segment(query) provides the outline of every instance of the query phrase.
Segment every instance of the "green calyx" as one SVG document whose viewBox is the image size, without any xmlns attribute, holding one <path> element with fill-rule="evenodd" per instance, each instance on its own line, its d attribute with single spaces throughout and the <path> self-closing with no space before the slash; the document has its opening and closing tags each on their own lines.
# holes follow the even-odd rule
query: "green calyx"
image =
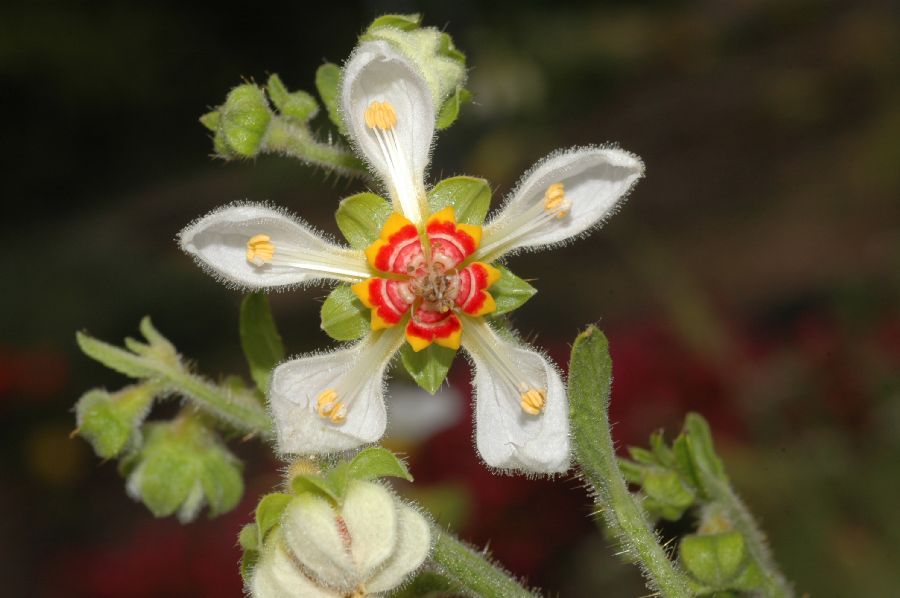
<svg viewBox="0 0 900 598">
<path fill-rule="evenodd" d="M 261 151 L 264 139 L 273 115 L 262 89 L 252 84 L 243 84 L 232 89 L 226 97 L 225 103 L 212 112 L 201 117 L 200 122 L 214 132 L 214 148 L 219 156 L 228 159 L 253 157 Z"/>
<path fill-rule="evenodd" d="M 217 516 L 235 507 L 243 493 L 243 482 L 240 462 L 226 447 L 216 433 L 195 414 L 183 413 L 176 420 L 146 424 L 142 430 L 144 441 L 141 447 L 126 455 L 120 462 L 120 472 L 127 478 L 126 487 L 132 496 L 143 503 L 157 518 L 176 514 L 180 522 L 192 521 L 204 505 L 208 505 L 210 516 Z"/>
</svg>

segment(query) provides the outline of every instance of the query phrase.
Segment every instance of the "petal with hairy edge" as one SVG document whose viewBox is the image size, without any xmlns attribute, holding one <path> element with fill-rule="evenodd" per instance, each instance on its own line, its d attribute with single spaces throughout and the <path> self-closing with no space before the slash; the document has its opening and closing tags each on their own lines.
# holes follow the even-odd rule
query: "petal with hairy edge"
<svg viewBox="0 0 900 598">
<path fill-rule="evenodd" d="M 428 162 L 435 124 L 435 109 L 428 85 L 416 66 L 388 43 L 381 40 L 361 43 L 344 66 L 340 93 L 341 109 L 351 137 L 358 150 L 382 177 L 398 210 L 418 225 L 422 222 L 422 206 L 424 199 L 424 173 Z M 365 113 L 373 102 L 387 102 L 396 114 L 396 123 L 387 131 L 367 127 Z"/>
<path fill-rule="evenodd" d="M 397 513 L 395 499 L 386 488 L 377 483 L 358 481 L 349 486 L 341 513 L 351 540 L 351 554 L 361 578 L 365 580 L 390 557 L 394 551 L 397 540 Z"/>
<path fill-rule="evenodd" d="M 421 566 L 431 549 L 431 538 L 429 525 L 425 518 L 414 509 L 404 504 L 400 504 L 397 508 L 398 514 L 398 530 L 396 547 L 392 556 L 385 564 L 383 568 L 367 580 L 366 589 L 370 592 L 386 592 L 400 585 L 408 575 Z"/>
<path fill-rule="evenodd" d="M 476 448 L 487 465 L 501 469 L 514 469 L 530 473 L 545 474 L 564 472 L 569 468 L 570 452 L 568 406 L 565 388 L 556 367 L 538 352 L 515 343 L 500 338 L 481 319 L 465 318 L 462 343 L 474 363 Z M 521 405 L 521 389 L 515 386 L 522 382 L 545 393 L 545 402 L 542 412 L 536 415 L 526 414 Z"/>
<path fill-rule="evenodd" d="M 640 158 L 626 151 L 612 148 L 588 148 L 563 151 L 551 155 L 539 162 L 524 176 L 499 213 L 484 229 L 481 247 L 476 253 L 476 259 L 491 262 L 505 254 L 524 248 L 535 248 L 562 243 L 587 232 L 604 221 L 617 207 L 643 173 L 644 167 Z M 558 201 L 548 204 L 548 194 L 557 183 L 562 184 Z"/>
<path fill-rule="evenodd" d="M 247 203 L 228 206 L 215 210 L 184 228 L 178 237 L 182 249 L 193 257 L 202 267 L 228 284 L 243 289 L 253 289 L 287 287 L 327 279 L 355 282 L 367 277 L 369 272 L 363 252 L 343 248 L 324 239 L 300 221 L 279 210 L 260 204 Z M 271 258 L 252 263 L 248 259 L 248 242 L 262 234 L 275 251 Z"/>
<path fill-rule="evenodd" d="M 250 586 L 250 593 L 253 598 L 293 598 L 300 596 L 311 598 L 340 598 L 343 594 L 322 588 L 304 575 L 288 553 L 280 538 L 272 536 L 269 541 L 272 546 L 254 568 Z"/>
<path fill-rule="evenodd" d="M 372 333 L 356 345 L 329 353 L 307 356 L 285 362 L 275 368 L 269 390 L 268 401 L 274 418 L 279 452 L 283 454 L 322 454 L 351 449 L 376 441 L 383 435 L 387 423 L 383 395 L 383 379 L 386 366 L 403 341 L 403 327 L 395 327 Z M 317 412 L 319 395 L 328 390 L 335 391 L 335 398 L 346 409 L 343 421 L 335 422 Z"/>
<path fill-rule="evenodd" d="M 298 562 L 323 585 L 339 591 L 348 591 L 358 586 L 362 581 L 348 549 L 350 539 L 340 524 L 335 510 L 327 500 L 314 494 L 300 494 L 288 505 L 282 517 L 282 531 L 285 545 Z"/>
</svg>

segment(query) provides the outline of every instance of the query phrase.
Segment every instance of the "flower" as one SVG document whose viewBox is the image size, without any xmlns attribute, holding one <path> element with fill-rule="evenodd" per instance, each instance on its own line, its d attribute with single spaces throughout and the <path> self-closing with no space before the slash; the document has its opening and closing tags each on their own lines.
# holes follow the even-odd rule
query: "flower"
<svg viewBox="0 0 900 598">
<path fill-rule="evenodd" d="M 260 559 L 255 565 L 248 585 L 253 598 L 284 598 L 296 596 L 324 598 L 375 596 L 387 593 L 400 585 L 423 563 L 431 549 L 431 537 L 428 523 L 418 511 L 396 499 L 380 484 L 355 480 L 350 486 L 342 505 L 338 507 L 319 495 L 307 493 L 295 497 L 285 509 L 279 526 L 267 536 Z"/>
<path fill-rule="evenodd" d="M 344 67 L 340 96 L 342 116 L 353 146 L 385 184 L 392 212 L 368 247 L 352 250 L 324 239 L 300 221 L 279 210 L 259 204 L 236 204 L 214 211 L 181 231 L 180 245 L 203 266 L 232 286 L 250 289 L 284 288 L 325 280 L 351 284 L 353 292 L 370 312 L 370 331 L 360 340 L 330 353 L 308 355 L 280 364 L 273 373 L 268 399 L 276 423 L 279 451 L 289 454 L 330 453 L 377 441 L 385 431 L 384 376 L 388 364 L 405 342 L 416 353 L 438 346 L 451 351 L 463 347 L 474 365 L 476 446 L 488 467 L 534 473 L 564 472 L 569 466 L 568 410 L 565 387 L 557 368 L 545 356 L 484 319 L 497 309 L 492 287 L 504 275 L 496 261 L 516 252 L 563 244 L 590 231 L 608 217 L 644 171 L 641 159 L 623 150 L 607 147 L 576 148 L 551 154 L 528 171 L 498 213 L 484 226 L 458 220 L 453 202 L 434 211 L 426 193 L 425 174 L 437 118 L 433 96 L 418 66 L 387 41 L 361 42 Z"/>
</svg>

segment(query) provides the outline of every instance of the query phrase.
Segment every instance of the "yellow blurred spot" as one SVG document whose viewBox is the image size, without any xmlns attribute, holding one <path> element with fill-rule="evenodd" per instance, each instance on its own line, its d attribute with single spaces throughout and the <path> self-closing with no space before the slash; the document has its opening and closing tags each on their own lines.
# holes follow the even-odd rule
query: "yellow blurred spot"
<svg viewBox="0 0 900 598">
<path fill-rule="evenodd" d="M 364 116 L 367 127 L 372 128 L 377 128 L 383 130 L 391 130 L 397 125 L 397 115 L 393 106 L 388 102 L 383 102 L 373 101 L 366 110 Z"/>
<path fill-rule="evenodd" d="M 521 393 L 521 401 L 520 403 L 522 410 L 531 415 L 539 415 L 542 411 L 546 402 L 546 391 L 533 388 Z"/>
<path fill-rule="evenodd" d="M 255 265 L 259 266 L 264 263 L 269 262 L 273 259 L 275 251 L 275 246 L 268 235 L 263 234 L 259 234 L 250 238 L 247 243 L 247 251 L 246 255 L 247 261 Z"/>
<path fill-rule="evenodd" d="M 327 389 L 319 394 L 317 400 L 317 413 L 322 417 L 328 419 L 334 423 L 338 424 L 343 423 L 346 419 L 347 409 L 344 403 L 338 400 L 337 392 L 333 389 Z"/>
<path fill-rule="evenodd" d="M 549 186 L 546 191 L 544 197 L 544 208 L 547 212 L 551 213 L 557 218 L 563 218 L 568 214 L 570 203 L 566 197 L 563 183 L 557 182 Z"/>
</svg>

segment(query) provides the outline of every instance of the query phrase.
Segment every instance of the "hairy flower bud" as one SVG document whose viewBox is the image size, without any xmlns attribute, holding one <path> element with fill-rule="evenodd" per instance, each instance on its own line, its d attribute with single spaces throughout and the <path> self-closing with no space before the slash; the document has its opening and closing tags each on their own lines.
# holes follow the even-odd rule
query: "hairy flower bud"
<svg viewBox="0 0 900 598">
<path fill-rule="evenodd" d="M 144 383 L 127 387 L 116 393 L 112 394 L 100 389 L 94 389 L 84 394 L 76 405 L 76 413 L 77 433 L 91 444 L 98 456 L 105 458 L 117 457 L 129 444 L 136 444 L 140 435 L 138 429 L 150 409 L 154 396 L 158 390 L 156 384 Z"/>
<path fill-rule="evenodd" d="M 424 561 L 430 549 L 429 524 L 419 512 L 397 499 L 381 484 L 364 481 L 352 481 L 348 487 L 343 502 L 338 506 L 320 494 L 309 492 L 298 495 L 285 506 L 278 526 L 267 537 L 249 581 L 250 593 L 255 598 L 378 596 L 397 588 Z"/>
<path fill-rule="evenodd" d="M 214 127 L 214 146 L 220 157 L 229 158 L 254 157 L 261 149 L 264 138 L 273 115 L 263 92 L 257 85 L 245 84 L 233 88 L 227 96 L 224 104 L 214 113 L 207 114 L 200 120 L 206 127 Z"/>
<path fill-rule="evenodd" d="M 156 517 L 162 517 L 176 514 L 181 522 L 193 520 L 203 505 L 208 504 L 212 516 L 229 511 L 236 505 L 243 493 L 243 483 L 240 463 L 221 441 L 215 432 L 192 416 L 181 416 L 170 422 L 162 422 L 145 425 L 143 447 L 122 459 L 120 469 L 127 478 L 127 490 L 132 497 L 144 503 Z"/>
</svg>

